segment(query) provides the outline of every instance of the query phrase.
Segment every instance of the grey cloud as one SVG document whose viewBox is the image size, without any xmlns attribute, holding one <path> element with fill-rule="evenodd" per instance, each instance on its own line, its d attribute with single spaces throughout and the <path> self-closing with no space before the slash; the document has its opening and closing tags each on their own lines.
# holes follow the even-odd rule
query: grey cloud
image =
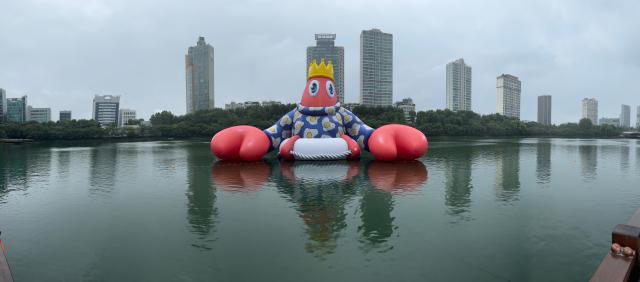
<svg viewBox="0 0 640 282">
<path fill-rule="evenodd" d="M 91 100 L 94 94 L 122 94 L 122 106 L 137 109 L 140 116 L 147 118 L 155 111 L 165 108 L 181 115 L 185 110 L 184 53 L 202 35 L 215 48 L 216 104 L 219 108 L 231 101 L 272 99 L 293 102 L 298 100 L 304 84 L 305 47 L 313 44 L 313 34 L 320 32 L 337 33 L 337 44 L 345 47 L 346 101 L 357 101 L 359 84 L 359 34 L 361 30 L 376 27 L 394 35 L 394 99 L 412 97 L 420 110 L 442 108 L 445 103 L 444 67 L 447 62 L 462 57 L 473 67 L 473 109 L 481 113 L 495 112 L 495 77 L 502 73 L 510 73 L 520 77 L 523 82 L 522 119 L 535 120 L 537 95 L 550 94 L 554 97 L 554 122 L 576 121 L 580 114 L 580 99 L 593 96 L 600 100 L 600 116 L 617 116 L 623 103 L 634 106 L 640 104 L 636 83 L 640 70 L 639 2 L 630 0 L 614 2 L 582 1 L 325 1 L 123 1 L 27 0 L 4 2 L 0 7 L 5 16 L 0 18 L 0 87 L 7 89 L 9 97 L 28 94 L 32 106 L 50 106 L 56 114 L 58 110 L 71 109 L 77 118 L 88 118 L 91 112 Z"/>
</svg>

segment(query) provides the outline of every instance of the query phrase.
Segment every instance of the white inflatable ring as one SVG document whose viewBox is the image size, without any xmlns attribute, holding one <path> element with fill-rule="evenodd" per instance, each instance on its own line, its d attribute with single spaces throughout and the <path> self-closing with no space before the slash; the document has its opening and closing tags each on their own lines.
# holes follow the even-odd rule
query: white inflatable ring
<svg viewBox="0 0 640 282">
<path fill-rule="evenodd" d="M 296 160 L 331 160 L 346 159 L 351 153 L 345 140 L 341 138 L 300 138 L 294 143 L 292 154 Z M 290 139 L 286 139 L 280 144 L 280 148 L 287 143 Z"/>
</svg>

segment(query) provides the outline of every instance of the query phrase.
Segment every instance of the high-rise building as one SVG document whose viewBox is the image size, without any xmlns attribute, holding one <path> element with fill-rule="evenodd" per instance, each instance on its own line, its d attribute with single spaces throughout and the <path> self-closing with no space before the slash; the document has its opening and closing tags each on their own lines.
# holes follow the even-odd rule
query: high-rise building
<svg viewBox="0 0 640 282">
<path fill-rule="evenodd" d="M 360 104 L 372 106 L 391 106 L 393 102 L 393 34 L 385 33 L 378 29 L 362 30 L 360 37 Z"/>
<path fill-rule="evenodd" d="M 582 101 L 582 119 L 586 118 L 590 120 L 595 125 L 599 124 L 598 123 L 598 101 L 594 98 L 584 98 Z"/>
<path fill-rule="evenodd" d="M 538 96 L 538 110 L 537 119 L 538 123 L 545 125 L 551 125 L 551 117 L 552 103 L 552 99 L 551 95 L 540 95 L 542 96 Z"/>
<path fill-rule="evenodd" d="M 118 125 L 119 102 L 120 96 L 106 95 L 95 95 L 93 102 L 93 119 L 97 121 L 101 126 L 106 127 L 112 125 Z"/>
<path fill-rule="evenodd" d="M 6 118 L 7 107 L 6 96 L 6 92 L 4 89 L 0 88 L 0 122 L 4 121 Z"/>
<path fill-rule="evenodd" d="M 464 63 L 464 58 L 459 59 L 451 62 L 446 65 L 446 108 L 455 111 L 471 111 L 472 109 L 471 105 L 472 101 L 472 68 Z"/>
<path fill-rule="evenodd" d="M 496 109 L 497 113 L 505 116 L 510 117 L 520 118 L 521 85 L 521 81 L 515 76 L 508 74 L 503 74 L 497 77 L 496 87 L 497 91 Z"/>
<path fill-rule="evenodd" d="M 405 98 L 401 101 L 395 102 L 394 106 L 403 110 L 404 115 L 406 120 L 410 122 L 413 122 L 411 115 L 412 112 L 415 113 L 415 104 L 412 100 L 411 98 Z"/>
<path fill-rule="evenodd" d="M 59 121 L 61 122 L 68 121 L 72 119 L 72 112 L 67 110 L 64 110 L 59 112 Z"/>
<path fill-rule="evenodd" d="M 640 106 L 637 106 L 637 113 L 636 128 L 640 130 Z"/>
<path fill-rule="evenodd" d="M 189 47 L 185 59 L 186 83 L 186 113 L 192 113 L 196 111 L 212 109 L 215 107 L 214 100 L 214 48 L 210 45 L 206 43 L 204 37 L 199 37 L 197 45 Z"/>
<path fill-rule="evenodd" d="M 30 106 L 28 106 L 28 120 L 31 121 L 35 121 L 41 123 L 46 123 L 51 121 L 51 109 L 49 108 L 34 108 Z"/>
<path fill-rule="evenodd" d="M 599 125 L 603 126 L 604 125 L 609 125 L 617 127 L 620 127 L 621 123 L 621 122 L 620 118 L 608 118 L 604 117 L 599 119 Z"/>
<path fill-rule="evenodd" d="M 119 121 L 118 127 L 123 127 L 121 126 L 126 125 L 129 120 L 136 120 L 136 112 L 135 110 L 127 109 L 121 109 L 119 110 L 119 114 L 118 123 Z"/>
<path fill-rule="evenodd" d="M 624 103 L 621 107 L 620 122 L 620 127 L 625 128 L 630 128 L 631 126 L 631 109 L 629 105 L 624 105 Z"/>
<path fill-rule="evenodd" d="M 27 121 L 28 116 L 27 101 L 27 97 L 26 95 L 20 98 L 6 98 L 7 108 L 7 116 L 5 120 L 19 123 L 23 123 Z"/>
<path fill-rule="evenodd" d="M 331 61 L 334 68 L 334 80 L 338 102 L 344 103 L 344 47 L 335 46 L 335 42 L 336 34 L 315 34 L 316 46 L 311 46 L 307 47 L 307 62 L 305 67 L 308 77 L 308 72 L 309 64 L 315 59 L 319 64 L 323 58 L 326 62 Z"/>
</svg>

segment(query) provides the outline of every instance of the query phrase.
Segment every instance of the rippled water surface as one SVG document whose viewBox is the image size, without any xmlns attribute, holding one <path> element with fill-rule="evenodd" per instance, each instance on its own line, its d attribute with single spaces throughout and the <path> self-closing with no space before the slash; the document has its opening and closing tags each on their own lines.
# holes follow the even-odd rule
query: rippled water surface
<svg viewBox="0 0 640 282">
<path fill-rule="evenodd" d="M 16 281 L 421 281 L 587 281 L 607 250 L 613 225 L 625 222 L 640 204 L 640 140 L 519 139 L 484 139 L 478 140 L 433 141 L 427 156 L 414 162 L 382 163 L 367 159 L 356 162 L 281 163 L 270 154 L 264 162 L 247 164 L 216 162 L 203 142 L 89 143 L 38 143 L 22 145 L 0 145 L 0 228 Z"/>
</svg>

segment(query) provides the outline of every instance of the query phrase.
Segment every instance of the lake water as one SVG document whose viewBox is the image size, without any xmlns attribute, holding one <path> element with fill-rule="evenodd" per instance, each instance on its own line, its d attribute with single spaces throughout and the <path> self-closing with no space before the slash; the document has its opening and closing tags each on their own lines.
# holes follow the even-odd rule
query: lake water
<svg viewBox="0 0 640 282">
<path fill-rule="evenodd" d="M 640 140 L 516 139 L 432 141 L 428 155 L 414 162 L 382 163 L 366 159 L 356 162 L 281 163 L 271 154 L 262 163 L 216 163 L 205 142 L 49 143 L 0 146 L 0 228 L 16 281 L 457 281 L 587 281 L 608 249 L 613 225 L 626 222 L 640 204 Z"/>
</svg>

